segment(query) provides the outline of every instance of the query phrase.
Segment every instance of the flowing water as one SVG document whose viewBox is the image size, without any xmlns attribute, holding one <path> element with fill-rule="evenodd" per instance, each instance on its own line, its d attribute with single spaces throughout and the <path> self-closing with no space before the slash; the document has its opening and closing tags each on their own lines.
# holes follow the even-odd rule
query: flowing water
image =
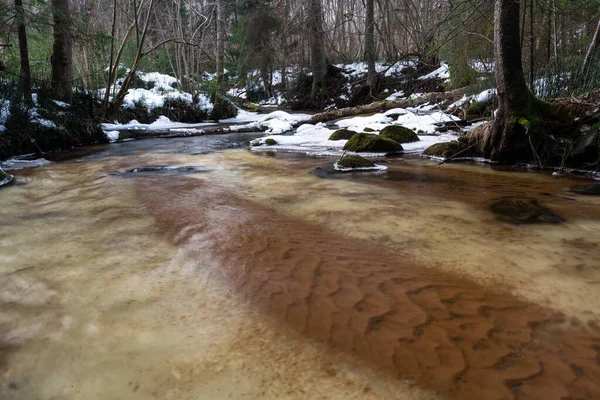
<svg viewBox="0 0 600 400">
<path fill-rule="evenodd" d="M 506 171 L 481 166 L 444 164 L 418 159 L 390 160 L 388 174 L 355 174 L 331 179 L 313 171 L 332 160 L 306 157 L 255 155 L 242 148 L 252 134 L 178 139 L 154 139 L 79 150 L 67 159 L 39 169 L 18 171 L 18 184 L 0 192 L 0 399 L 265 399 L 368 398 L 453 399 L 600 399 L 600 199 L 571 194 L 574 178 L 555 178 L 547 174 Z M 488 208 L 492 200 L 505 196 L 533 197 L 566 219 L 561 225 L 511 225 L 497 220 Z"/>
</svg>

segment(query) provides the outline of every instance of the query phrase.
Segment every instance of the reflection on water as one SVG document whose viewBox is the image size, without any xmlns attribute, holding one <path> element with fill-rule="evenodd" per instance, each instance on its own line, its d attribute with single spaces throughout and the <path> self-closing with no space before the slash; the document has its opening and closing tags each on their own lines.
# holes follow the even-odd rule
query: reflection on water
<svg viewBox="0 0 600 400">
<path fill-rule="evenodd" d="M 284 398 L 568 398 L 598 398 L 600 381 L 598 311 L 600 216 L 598 199 L 567 192 L 575 182 L 539 174 L 514 173 L 459 165 L 439 166 L 424 160 L 394 160 L 386 177 L 361 174 L 339 180 L 325 180 L 309 172 L 328 161 L 323 159 L 261 157 L 242 150 L 220 151 L 243 143 L 249 135 L 162 140 L 148 140 L 83 150 L 74 159 L 20 174 L 29 183 L 0 191 L 0 399 Z M 496 220 L 487 205 L 502 195 L 533 197 L 568 220 L 557 226 L 511 226 Z M 121 179 L 111 173 L 149 165 L 194 167 L 212 170 L 207 174 L 154 173 L 147 171 L 133 179 Z"/>
</svg>

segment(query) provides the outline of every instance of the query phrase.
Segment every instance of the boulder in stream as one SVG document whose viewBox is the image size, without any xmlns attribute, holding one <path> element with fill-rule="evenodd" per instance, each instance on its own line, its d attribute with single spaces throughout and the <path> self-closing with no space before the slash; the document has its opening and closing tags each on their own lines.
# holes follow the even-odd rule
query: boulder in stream
<svg viewBox="0 0 600 400">
<path fill-rule="evenodd" d="M 334 141 L 341 140 L 348 140 L 357 133 L 356 131 L 345 129 L 338 129 L 331 134 L 328 140 Z"/>
<path fill-rule="evenodd" d="M 537 200 L 523 197 L 503 197 L 495 201 L 490 207 L 492 211 L 499 220 L 517 225 L 523 224 L 542 223 L 548 223 L 557 224 L 566 220 L 547 208 L 539 204 Z"/>
<path fill-rule="evenodd" d="M 390 139 L 398 143 L 408 143 L 420 141 L 416 133 L 412 130 L 408 128 L 404 127 L 400 125 L 389 125 L 379 132 L 379 136 L 385 138 Z"/>
<path fill-rule="evenodd" d="M 403 151 L 402 145 L 392 140 L 384 138 L 374 134 L 357 133 L 347 142 L 343 149 L 348 151 L 357 152 L 386 153 L 398 152 Z"/>
</svg>

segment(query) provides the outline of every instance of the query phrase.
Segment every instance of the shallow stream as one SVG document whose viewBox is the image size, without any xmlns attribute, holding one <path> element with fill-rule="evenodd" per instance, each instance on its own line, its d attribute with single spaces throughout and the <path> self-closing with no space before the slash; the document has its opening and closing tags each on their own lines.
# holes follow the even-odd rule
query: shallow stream
<svg viewBox="0 0 600 400">
<path fill-rule="evenodd" d="M 547 174 L 509 171 L 479 165 L 443 164 L 417 158 L 386 160 L 387 174 L 352 174 L 332 179 L 315 169 L 333 161 L 326 158 L 256 155 L 245 148 L 254 134 L 238 134 L 176 139 L 152 139 L 76 150 L 49 166 L 16 172 L 18 184 L 0 192 L 0 399 L 266 399 L 394 399 L 530 399 L 600 399 L 600 197 L 587 197 L 569 192 L 577 180 Z M 560 224 L 513 225 L 497 220 L 488 207 L 495 199 L 507 196 L 522 196 L 535 199 L 567 220 Z"/>
</svg>

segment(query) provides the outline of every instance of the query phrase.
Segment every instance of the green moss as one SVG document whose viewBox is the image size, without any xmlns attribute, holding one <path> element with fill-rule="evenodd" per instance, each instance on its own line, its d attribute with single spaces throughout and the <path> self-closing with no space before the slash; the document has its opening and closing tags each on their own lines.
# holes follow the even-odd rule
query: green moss
<svg viewBox="0 0 600 400">
<path fill-rule="evenodd" d="M 271 138 L 269 138 L 265 140 L 265 143 L 270 146 L 275 145 L 279 144 L 278 143 L 277 141 Z"/>
<path fill-rule="evenodd" d="M 488 110 L 488 104 L 481 102 L 480 102 L 475 101 L 470 104 L 468 109 L 467 112 L 467 116 L 470 117 L 484 116 Z"/>
<path fill-rule="evenodd" d="M 332 133 L 328 140 L 334 141 L 341 140 L 347 140 L 349 139 L 357 133 L 358 132 L 346 129 L 338 129 Z"/>
<path fill-rule="evenodd" d="M 375 129 L 369 128 L 370 127 L 365 127 L 363 130 L 363 131 L 368 133 L 375 132 Z"/>
<path fill-rule="evenodd" d="M 0 181 L 4 180 L 8 175 L 5 172 L 1 167 L 0 169 Z"/>
<path fill-rule="evenodd" d="M 448 158 L 456 154 L 465 148 L 463 144 L 458 141 L 451 141 L 453 142 L 439 143 L 435 144 L 429 147 L 425 150 L 423 154 L 435 157 Z"/>
<path fill-rule="evenodd" d="M 518 124 L 527 129 L 540 127 L 543 123 L 543 116 L 549 114 L 552 108 L 551 104 L 536 97 L 528 90 L 527 97 L 527 104 L 522 111 L 511 116 L 509 122 Z"/>
<path fill-rule="evenodd" d="M 261 146 L 261 145 L 260 141 L 255 141 L 251 143 L 251 146 L 255 147 L 260 146 Z"/>
<path fill-rule="evenodd" d="M 378 136 L 385 138 L 393 140 L 399 143 L 409 143 L 419 141 L 419 139 L 415 132 L 408 128 L 398 125 L 390 125 L 381 130 Z"/>
<path fill-rule="evenodd" d="M 392 140 L 381 137 L 378 135 L 361 133 L 357 133 L 348 141 L 344 147 L 345 150 L 356 152 L 372 152 L 379 153 L 398 152 L 403 150 L 402 145 Z"/>
<path fill-rule="evenodd" d="M 347 155 L 337 162 L 339 167 L 348 168 L 366 168 L 375 166 L 374 162 L 363 157 L 356 155 Z"/>
</svg>

